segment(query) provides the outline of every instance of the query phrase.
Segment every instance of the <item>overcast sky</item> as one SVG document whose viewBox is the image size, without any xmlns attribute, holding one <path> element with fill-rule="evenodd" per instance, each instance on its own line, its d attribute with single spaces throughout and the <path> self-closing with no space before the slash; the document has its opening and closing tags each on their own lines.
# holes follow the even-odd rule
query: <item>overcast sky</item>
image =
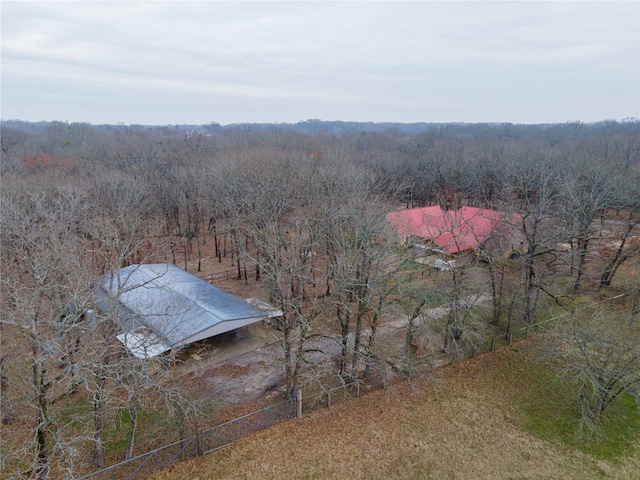
<svg viewBox="0 0 640 480">
<path fill-rule="evenodd" d="M 257 122 L 295 122 L 308 119 L 387 122 L 499 122 L 530 123 L 601 120 L 640 117 L 640 1 L 521 1 L 307 2 L 131 1 L 19 2 L 1 1 L 1 119 L 84 121 L 93 123 L 182 124 Z"/>
</svg>

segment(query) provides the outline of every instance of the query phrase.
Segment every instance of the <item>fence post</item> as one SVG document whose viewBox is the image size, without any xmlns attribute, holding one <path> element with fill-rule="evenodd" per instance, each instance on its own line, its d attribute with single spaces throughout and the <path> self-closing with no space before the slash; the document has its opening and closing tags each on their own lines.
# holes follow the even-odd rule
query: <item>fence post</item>
<svg viewBox="0 0 640 480">
<path fill-rule="evenodd" d="M 512 345 L 512 341 L 513 335 L 512 333 L 509 333 L 509 345 Z"/>
<path fill-rule="evenodd" d="M 494 350 L 494 341 L 495 337 L 492 337 L 491 340 L 491 349 L 490 349 L 492 353 Z"/>
<path fill-rule="evenodd" d="M 296 418 L 302 418 L 302 391 L 301 389 L 297 389 L 296 394 L 296 407 L 297 405 L 296 412 Z"/>
</svg>

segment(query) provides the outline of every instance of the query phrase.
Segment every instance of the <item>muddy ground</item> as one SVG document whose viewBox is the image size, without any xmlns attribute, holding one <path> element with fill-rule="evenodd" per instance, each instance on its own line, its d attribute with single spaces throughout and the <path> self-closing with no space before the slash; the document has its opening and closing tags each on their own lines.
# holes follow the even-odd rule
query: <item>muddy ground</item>
<svg viewBox="0 0 640 480">
<path fill-rule="evenodd" d="M 175 373 L 187 387 L 198 389 L 202 395 L 209 395 L 220 399 L 224 404 L 235 405 L 253 401 L 269 393 L 277 395 L 283 392 L 283 384 L 285 377 L 282 343 L 278 332 L 267 326 L 263 321 L 255 324 L 220 335 L 191 346 L 179 355 Z M 318 365 L 329 363 L 340 354 L 341 347 L 336 340 L 329 338 L 316 338 L 307 342 L 306 348 L 315 351 L 306 360 Z M 402 333 L 397 341 L 402 342 L 406 325 L 408 320 L 405 316 L 385 321 L 378 329 L 378 338 L 392 339 Z M 445 306 L 426 310 L 424 314 L 435 320 L 449 313 Z M 485 295 L 469 299 L 470 304 L 486 303 L 490 297 Z M 435 359 L 438 364 L 446 363 L 445 357 Z M 364 330 L 363 337 L 367 337 L 370 331 Z M 350 339 L 353 344 L 353 334 Z"/>
</svg>

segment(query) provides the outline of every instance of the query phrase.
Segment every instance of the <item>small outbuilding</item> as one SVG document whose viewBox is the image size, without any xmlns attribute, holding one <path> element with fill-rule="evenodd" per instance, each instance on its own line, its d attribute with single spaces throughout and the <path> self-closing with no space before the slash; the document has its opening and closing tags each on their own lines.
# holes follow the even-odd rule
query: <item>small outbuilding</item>
<svg viewBox="0 0 640 480">
<path fill-rule="evenodd" d="M 116 338 L 134 355 L 140 358 L 154 357 L 164 352 L 266 319 L 267 314 L 243 300 L 219 289 L 191 274 L 171 264 L 138 264 L 123 268 L 117 272 L 103 276 L 96 289 L 97 306 L 100 310 L 111 315 L 122 331 Z"/>
</svg>

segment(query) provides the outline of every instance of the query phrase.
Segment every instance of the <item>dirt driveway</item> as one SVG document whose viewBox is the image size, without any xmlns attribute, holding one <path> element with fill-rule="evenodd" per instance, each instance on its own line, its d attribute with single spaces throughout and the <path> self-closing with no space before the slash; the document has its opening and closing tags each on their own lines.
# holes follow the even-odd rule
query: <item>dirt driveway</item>
<svg viewBox="0 0 640 480">
<path fill-rule="evenodd" d="M 252 325 L 211 338 L 190 347 L 179 356 L 176 373 L 187 388 L 199 389 L 199 394 L 218 398 L 225 404 L 237 405 L 255 400 L 270 391 L 279 392 L 285 379 L 282 345 L 273 329 L 267 329 L 262 321 Z M 321 338 L 308 342 L 308 347 L 325 353 L 312 356 L 307 360 L 319 363 L 340 354 L 340 346 L 337 341 L 327 338 Z M 409 319 L 405 317 L 388 320 L 379 327 L 378 335 L 389 337 L 405 327 Z M 423 311 L 424 315 L 432 319 L 440 318 L 448 313 L 447 307 L 440 307 Z M 491 299 L 487 294 L 466 299 L 470 306 L 485 302 Z"/>
<path fill-rule="evenodd" d="M 262 321 L 258 323 L 225 333 L 191 345 L 177 357 L 176 374 L 184 387 L 195 391 L 198 395 L 219 398 L 224 404 L 239 404 L 256 399 L 269 390 L 279 385 L 284 379 L 284 368 L 282 364 L 282 348 L 273 335 L 269 335 Z"/>
</svg>

